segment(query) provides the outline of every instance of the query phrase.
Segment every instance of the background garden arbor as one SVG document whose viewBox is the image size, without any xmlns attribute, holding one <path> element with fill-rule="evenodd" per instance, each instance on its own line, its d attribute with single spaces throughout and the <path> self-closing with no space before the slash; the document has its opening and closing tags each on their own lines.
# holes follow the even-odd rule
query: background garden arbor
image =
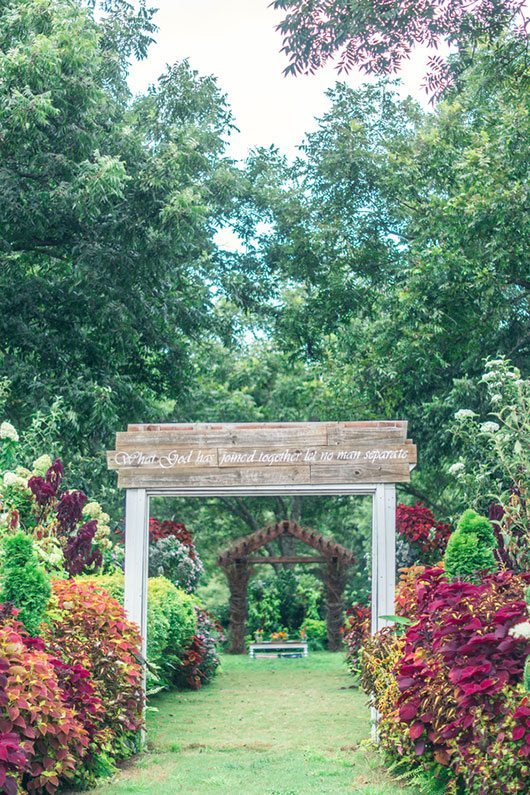
<svg viewBox="0 0 530 795">
<path fill-rule="evenodd" d="M 147 613 L 148 537 L 149 498 L 156 496 L 249 496 L 293 494 L 300 495 L 371 495 L 373 499 L 372 548 L 372 627 L 374 631 L 386 623 L 380 617 L 394 612 L 395 570 L 395 483 L 409 482 L 411 470 L 416 463 L 416 448 L 407 437 L 407 423 L 400 421 L 376 422 L 271 423 L 255 424 L 188 424 L 130 425 L 127 432 L 116 434 L 116 449 L 108 453 L 108 467 L 118 472 L 118 486 L 126 490 L 125 583 L 125 604 L 129 617 L 138 623 L 141 629 L 145 653 Z"/>
</svg>

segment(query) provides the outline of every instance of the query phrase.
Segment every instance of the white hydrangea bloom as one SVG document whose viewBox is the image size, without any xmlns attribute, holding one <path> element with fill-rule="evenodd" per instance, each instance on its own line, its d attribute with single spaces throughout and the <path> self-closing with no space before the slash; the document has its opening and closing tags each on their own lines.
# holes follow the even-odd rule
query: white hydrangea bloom
<svg viewBox="0 0 530 795">
<path fill-rule="evenodd" d="M 109 536 L 110 532 L 110 528 L 107 526 L 98 525 L 98 529 L 95 535 L 94 540 L 97 546 L 102 550 L 110 549 L 112 545 Z"/>
<path fill-rule="evenodd" d="M 97 502 L 93 501 L 86 504 L 83 509 L 83 516 L 88 519 L 92 519 L 99 520 L 102 515 L 102 509 L 101 505 Z"/>
<path fill-rule="evenodd" d="M 523 639 L 530 640 L 530 621 L 526 621 L 528 622 L 521 623 L 515 626 L 510 629 L 509 634 L 513 637 Z"/>
<path fill-rule="evenodd" d="M 459 420 L 468 418 L 472 418 L 476 416 L 477 416 L 475 412 L 471 410 L 467 409 L 461 409 L 456 412 L 454 416 L 456 420 Z"/>
<path fill-rule="evenodd" d="M 4 488 L 7 488 L 15 486 L 20 486 L 26 488 L 27 484 L 26 480 L 18 475 L 14 472 L 9 471 L 4 474 L 3 480 L 3 484 Z"/>
<path fill-rule="evenodd" d="M 21 466 L 17 466 L 15 470 L 16 474 L 20 477 L 22 478 L 26 481 L 31 477 L 31 473 L 29 469 L 26 468 Z"/>
<path fill-rule="evenodd" d="M 19 442 L 19 436 L 14 426 L 10 423 L 4 420 L 0 425 L 0 439 L 7 439 L 15 442 Z"/>
<path fill-rule="evenodd" d="M 465 466 L 463 462 L 456 462 L 449 467 L 449 474 L 454 475 L 455 475 L 464 470 Z"/>
<path fill-rule="evenodd" d="M 34 548 L 37 556 L 46 569 L 46 570 L 55 574 L 59 574 L 63 573 L 64 563 L 64 553 L 59 541 L 54 536 L 48 536 L 41 539 L 34 539 Z"/>
<path fill-rule="evenodd" d="M 496 422 L 490 421 L 483 422 L 480 427 L 480 430 L 485 433 L 494 433 L 498 431 L 500 427 Z"/>
<path fill-rule="evenodd" d="M 497 403 L 502 402 L 503 398 L 503 397 L 501 394 L 497 393 L 493 395 L 492 395 L 490 399 L 492 403 Z"/>
<path fill-rule="evenodd" d="M 38 476 L 44 476 L 49 468 L 52 466 L 52 460 L 50 456 L 45 454 L 37 458 L 33 463 L 33 472 Z"/>
</svg>

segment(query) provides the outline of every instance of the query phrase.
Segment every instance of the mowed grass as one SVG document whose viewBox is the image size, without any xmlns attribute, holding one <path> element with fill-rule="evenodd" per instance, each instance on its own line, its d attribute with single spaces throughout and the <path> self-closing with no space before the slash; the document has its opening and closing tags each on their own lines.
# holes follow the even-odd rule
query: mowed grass
<svg viewBox="0 0 530 795">
<path fill-rule="evenodd" d="M 413 795 L 412 790 L 403 789 L 386 774 L 378 756 L 365 742 L 370 734 L 369 712 L 364 694 L 352 688 L 342 654 L 311 653 L 307 659 L 260 659 L 252 661 L 245 657 L 224 656 L 220 673 L 212 685 L 198 692 L 168 693 L 156 698 L 148 715 L 148 750 L 118 773 L 113 780 L 92 791 L 100 795 L 154 795 L 229 793 L 237 792 L 243 795 L 299 795 L 307 793 L 363 793 L 367 795 Z"/>
</svg>

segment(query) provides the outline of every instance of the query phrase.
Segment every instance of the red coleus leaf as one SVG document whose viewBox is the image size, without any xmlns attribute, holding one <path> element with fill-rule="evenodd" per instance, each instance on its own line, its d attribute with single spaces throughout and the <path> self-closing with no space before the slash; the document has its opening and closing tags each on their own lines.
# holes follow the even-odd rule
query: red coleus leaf
<svg viewBox="0 0 530 795">
<path fill-rule="evenodd" d="M 409 732 L 409 735 L 412 740 L 417 740 L 423 734 L 425 727 L 421 721 L 418 721 L 411 725 Z"/>
<path fill-rule="evenodd" d="M 423 755 L 423 754 L 425 750 L 425 742 L 421 739 L 415 746 L 414 750 L 416 755 L 419 756 Z"/>
<path fill-rule="evenodd" d="M 408 722 L 412 720 L 417 714 L 419 709 L 420 704 L 419 699 L 415 699 L 407 702 L 399 708 L 399 713 L 400 719 L 404 722 Z"/>
</svg>

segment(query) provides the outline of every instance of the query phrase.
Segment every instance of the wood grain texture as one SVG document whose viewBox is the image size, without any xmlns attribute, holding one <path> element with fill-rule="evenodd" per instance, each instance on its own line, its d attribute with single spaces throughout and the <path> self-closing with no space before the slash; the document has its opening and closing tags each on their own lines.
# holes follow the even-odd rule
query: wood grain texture
<svg viewBox="0 0 530 795">
<path fill-rule="evenodd" d="M 291 484 L 301 485 L 310 483 L 310 467 L 283 467 L 270 471 L 267 478 L 267 472 L 262 469 L 226 469 L 221 471 L 213 469 L 205 470 L 198 469 L 194 471 L 170 470 L 121 469 L 119 473 L 118 486 L 122 488 L 153 488 L 188 487 L 247 486 L 272 484 L 276 485 Z"/>
<path fill-rule="evenodd" d="M 410 478 L 410 467 L 408 462 L 395 462 L 376 462 L 372 463 L 364 462 L 347 468 L 342 465 L 330 464 L 319 464 L 311 466 L 310 481 L 311 485 L 320 485 L 330 483 L 342 484 L 361 483 L 389 483 L 408 482 Z"/>
</svg>

